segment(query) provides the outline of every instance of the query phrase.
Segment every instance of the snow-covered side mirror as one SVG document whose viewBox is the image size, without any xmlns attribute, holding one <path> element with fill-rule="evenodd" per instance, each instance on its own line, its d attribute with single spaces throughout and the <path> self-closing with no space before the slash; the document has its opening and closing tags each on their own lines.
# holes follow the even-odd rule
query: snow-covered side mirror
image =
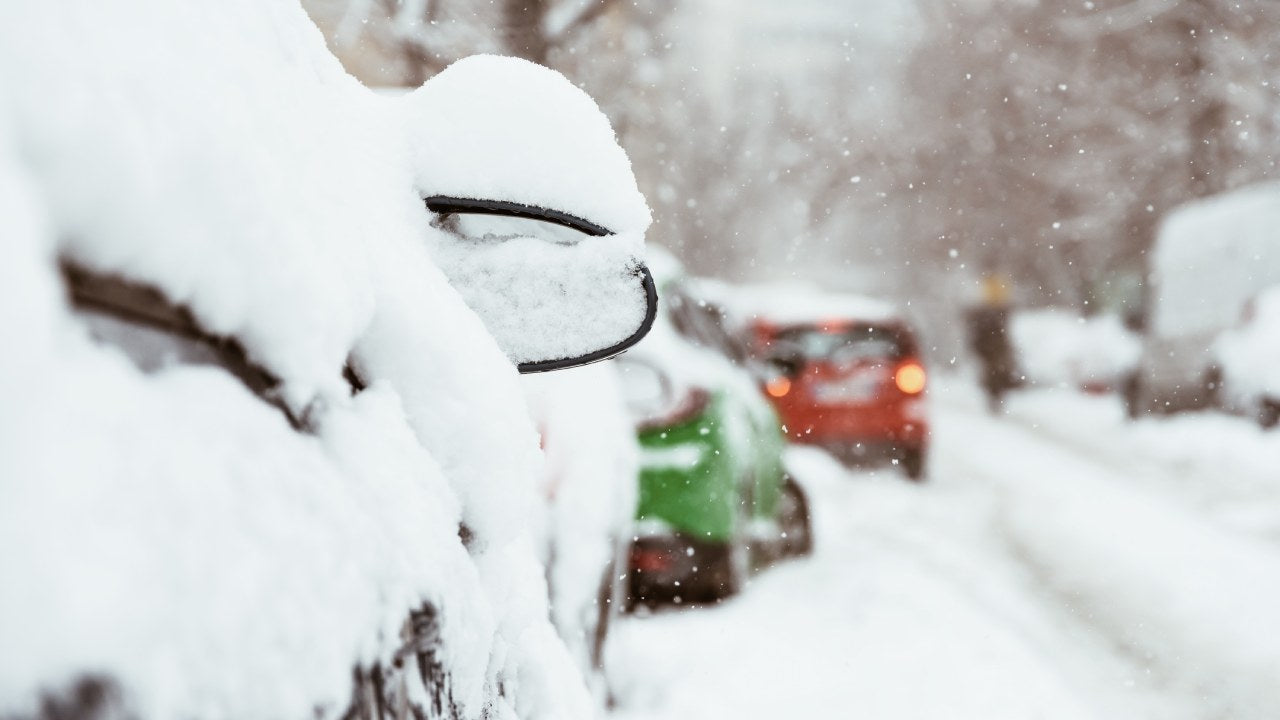
<svg viewBox="0 0 1280 720">
<path fill-rule="evenodd" d="M 473 56 L 454 63 L 421 87 L 398 99 L 415 164 L 415 186 L 432 214 L 429 248 L 435 261 L 522 373 L 554 370 L 609 358 L 636 343 L 646 334 L 656 314 L 655 284 L 642 260 L 650 214 L 627 159 L 606 118 L 588 95 L 553 70 L 514 57 Z"/>
<path fill-rule="evenodd" d="M 437 246 L 435 256 L 438 264 L 522 373 L 542 372 L 576 366 L 614 357 L 646 336 L 656 316 L 657 292 L 647 267 L 630 255 L 626 244 L 612 244 L 609 229 L 560 211 L 511 202 L 435 196 L 424 200 L 434 216 L 432 224 L 448 237 Z"/>
</svg>

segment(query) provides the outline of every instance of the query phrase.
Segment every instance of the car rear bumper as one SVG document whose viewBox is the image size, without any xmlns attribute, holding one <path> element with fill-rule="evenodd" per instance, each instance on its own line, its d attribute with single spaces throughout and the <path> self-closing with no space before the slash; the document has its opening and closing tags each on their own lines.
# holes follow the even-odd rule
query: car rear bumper
<svg viewBox="0 0 1280 720">
<path fill-rule="evenodd" d="M 724 596 L 734 581 L 732 574 L 732 544 L 728 542 L 700 540 L 681 533 L 640 537 L 633 540 L 628 561 L 628 606 L 666 602 L 702 602 Z"/>
<path fill-rule="evenodd" d="M 919 414 L 896 409 L 892 410 L 857 408 L 816 408 L 812 412 L 798 413 L 786 419 L 787 434 L 789 439 L 795 442 L 823 445 L 847 445 L 859 443 L 869 445 L 922 446 L 928 441 L 929 425 Z"/>
<path fill-rule="evenodd" d="M 826 450 L 838 459 L 844 462 L 857 465 L 881 463 L 904 459 L 908 452 L 925 451 L 927 447 L 927 441 L 909 443 L 897 442 L 889 440 L 860 441 L 856 440 L 839 440 L 822 439 L 805 442 Z"/>
</svg>

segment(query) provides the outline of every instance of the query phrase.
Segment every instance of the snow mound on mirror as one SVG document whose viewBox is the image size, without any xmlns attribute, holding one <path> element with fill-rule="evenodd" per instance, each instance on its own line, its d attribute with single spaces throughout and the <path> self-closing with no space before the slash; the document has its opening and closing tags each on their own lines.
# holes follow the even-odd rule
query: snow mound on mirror
<svg viewBox="0 0 1280 720">
<path fill-rule="evenodd" d="M 639 191 L 627 156 L 617 142 L 608 121 L 588 95 L 557 72 L 520 59 L 479 54 L 456 62 L 412 92 L 395 100 L 404 106 L 419 188 L 424 197 L 440 195 L 481 199 L 502 199 L 569 213 L 618 233 L 643 234 L 650 221 L 649 209 Z"/>
</svg>

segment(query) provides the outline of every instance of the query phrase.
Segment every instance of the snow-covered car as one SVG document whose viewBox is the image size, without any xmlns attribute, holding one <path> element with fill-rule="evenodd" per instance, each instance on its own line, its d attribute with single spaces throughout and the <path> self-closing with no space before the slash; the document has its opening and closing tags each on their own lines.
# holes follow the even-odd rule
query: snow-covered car
<svg viewBox="0 0 1280 720">
<path fill-rule="evenodd" d="M 556 73 L 522 61 L 488 57 L 463 60 L 402 99 L 378 97 L 344 73 L 301 8 L 287 1 L 230 0 L 222 3 L 6 3 L 0 9 L 0 204 L 0 322 L 9 341 L 0 369 L 0 614 L 0 717 L 587 718 L 593 709 L 580 673 L 549 619 L 546 584 L 528 520 L 543 460 L 516 374 L 607 358 L 642 337 L 653 315 L 653 286 L 639 258 L 649 213 L 607 122 L 588 97 Z M 490 223 L 498 220 L 572 233 L 552 236 Z"/>
<path fill-rule="evenodd" d="M 648 338 L 617 362 L 641 451 L 636 531 L 629 558 L 628 602 L 631 607 L 672 600 L 679 603 L 716 601 L 737 593 L 755 569 L 782 557 L 807 553 L 812 543 L 807 497 L 783 465 L 784 440 L 777 416 L 757 390 L 750 374 L 680 330 L 692 327 L 687 314 L 698 310 L 678 288 L 684 271 L 674 257 L 659 248 L 649 248 L 656 278 L 663 290 L 662 309 Z"/>
<path fill-rule="evenodd" d="M 608 362 L 567 371 L 521 377 L 547 460 L 539 493 L 536 536 L 546 569 L 553 622 L 586 676 L 598 707 L 604 708 L 609 698 L 603 650 L 610 629 L 625 604 L 625 562 L 631 539 L 637 497 L 638 447 L 625 408 L 616 368 Z"/>
<path fill-rule="evenodd" d="M 1222 383 L 1219 396 L 1223 406 L 1247 417 L 1255 418 L 1263 428 L 1271 428 L 1280 423 L 1280 285 L 1261 293 L 1247 303 L 1239 324 L 1220 335 L 1212 346 L 1213 355 L 1221 369 Z"/>
<path fill-rule="evenodd" d="M 1272 181 L 1187 203 L 1168 214 L 1161 223 L 1152 253 L 1142 354 L 1135 371 L 1126 378 L 1125 398 L 1129 416 L 1209 406 L 1216 401 L 1220 374 L 1210 350 L 1214 338 L 1236 322 L 1246 302 L 1257 293 L 1280 282 L 1280 243 L 1276 242 L 1276 228 L 1280 226 L 1280 183 Z"/>
<path fill-rule="evenodd" d="M 1090 392 L 1110 392 L 1121 388 L 1125 380 L 1134 370 L 1142 351 L 1141 341 L 1135 333 L 1125 327 L 1117 314 L 1102 314 L 1086 317 L 1063 307 L 1015 310 L 1010 321 L 1010 331 L 1020 368 L 1030 384 L 1043 387 L 1068 387 Z"/>
</svg>

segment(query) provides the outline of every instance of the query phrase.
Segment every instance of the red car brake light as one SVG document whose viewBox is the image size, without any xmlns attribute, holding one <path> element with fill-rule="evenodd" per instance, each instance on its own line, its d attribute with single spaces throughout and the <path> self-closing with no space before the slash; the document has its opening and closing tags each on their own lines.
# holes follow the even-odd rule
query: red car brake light
<svg viewBox="0 0 1280 720">
<path fill-rule="evenodd" d="M 768 395 L 775 398 L 780 398 L 785 396 L 789 393 L 792 384 L 790 379 L 784 376 L 780 376 L 769 380 L 765 385 L 765 389 Z"/>
<path fill-rule="evenodd" d="M 671 564 L 671 559 L 667 553 L 656 549 L 648 549 L 633 547 L 630 556 L 630 569 L 646 572 L 660 572 L 666 570 Z"/>
<path fill-rule="evenodd" d="M 917 395 L 925 389 L 927 375 L 922 365 L 915 361 L 908 361 L 898 367 L 894 375 L 894 383 L 901 392 L 908 395 Z"/>
</svg>

